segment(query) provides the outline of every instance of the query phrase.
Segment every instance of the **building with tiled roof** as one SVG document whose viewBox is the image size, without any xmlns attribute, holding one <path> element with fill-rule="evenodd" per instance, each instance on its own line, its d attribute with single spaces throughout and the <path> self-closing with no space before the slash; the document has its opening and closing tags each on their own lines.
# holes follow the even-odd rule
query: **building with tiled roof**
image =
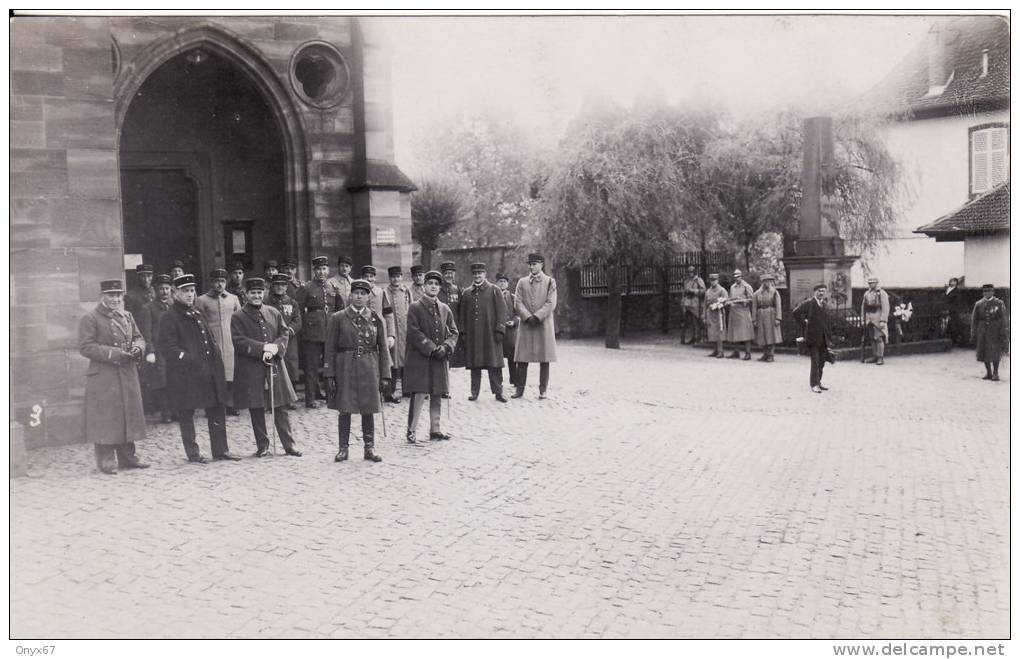
<svg viewBox="0 0 1020 659">
<path fill-rule="evenodd" d="M 926 34 L 901 62 L 897 63 L 875 87 L 860 98 L 857 109 L 887 121 L 883 133 L 887 148 L 903 168 L 904 200 L 896 232 L 854 272 L 854 285 L 862 285 L 866 272 L 879 276 L 885 286 L 919 287 L 943 285 L 950 276 L 966 275 L 966 281 L 985 280 L 1008 282 L 1009 200 L 1010 29 L 1006 18 L 999 16 L 934 17 Z"/>
</svg>

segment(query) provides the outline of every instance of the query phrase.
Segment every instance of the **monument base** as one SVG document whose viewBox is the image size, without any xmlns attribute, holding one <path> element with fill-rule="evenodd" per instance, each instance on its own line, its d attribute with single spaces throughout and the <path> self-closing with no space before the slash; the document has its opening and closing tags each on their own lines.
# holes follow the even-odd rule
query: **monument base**
<svg viewBox="0 0 1020 659">
<path fill-rule="evenodd" d="M 820 283 L 827 285 L 829 294 L 828 303 L 829 307 L 846 306 L 851 301 L 851 267 L 860 257 L 844 255 L 840 256 L 833 255 L 829 256 L 784 256 L 783 261 L 787 271 L 789 296 L 791 308 L 796 306 L 802 301 L 812 296 L 814 287 Z"/>
</svg>

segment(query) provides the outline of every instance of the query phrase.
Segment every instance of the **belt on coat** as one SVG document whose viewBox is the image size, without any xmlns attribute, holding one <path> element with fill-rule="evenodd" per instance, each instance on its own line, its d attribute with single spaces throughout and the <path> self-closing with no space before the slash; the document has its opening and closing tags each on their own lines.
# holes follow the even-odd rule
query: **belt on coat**
<svg viewBox="0 0 1020 659">
<path fill-rule="evenodd" d="M 365 354 L 374 353 L 378 352 L 378 348 L 373 348 L 369 349 L 362 346 L 359 346 L 355 348 L 338 348 L 336 352 L 351 352 L 355 353 L 355 357 L 359 357 Z"/>
</svg>

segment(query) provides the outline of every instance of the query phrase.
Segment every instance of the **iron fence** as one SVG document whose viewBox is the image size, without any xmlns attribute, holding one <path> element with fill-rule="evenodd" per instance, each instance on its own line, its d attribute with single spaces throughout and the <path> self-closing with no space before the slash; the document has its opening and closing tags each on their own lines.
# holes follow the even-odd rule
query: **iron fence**
<svg viewBox="0 0 1020 659">
<path fill-rule="evenodd" d="M 721 251 L 707 251 L 705 252 L 685 252 L 675 255 L 665 264 L 645 266 L 619 266 L 620 289 L 623 295 L 647 295 L 662 294 L 664 285 L 669 293 L 681 293 L 687 268 L 693 265 L 704 280 L 709 272 L 727 272 L 732 268 L 733 258 L 732 253 Z M 607 266 L 603 263 L 594 263 L 580 267 L 581 297 L 586 298 L 608 297 Z"/>
<path fill-rule="evenodd" d="M 920 313 L 916 311 L 906 323 L 896 319 L 889 321 L 889 343 L 914 342 L 946 338 L 946 330 L 942 314 L 937 311 Z M 858 310 L 847 307 L 840 307 L 830 310 L 830 329 L 831 349 L 861 347 L 865 340 L 866 325 Z M 783 345 L 792 347 L 796 346 L 796 338 L 802 334 L 801 329 L 791 315 L 787 314 L 782 321 Z"/>
</svg>

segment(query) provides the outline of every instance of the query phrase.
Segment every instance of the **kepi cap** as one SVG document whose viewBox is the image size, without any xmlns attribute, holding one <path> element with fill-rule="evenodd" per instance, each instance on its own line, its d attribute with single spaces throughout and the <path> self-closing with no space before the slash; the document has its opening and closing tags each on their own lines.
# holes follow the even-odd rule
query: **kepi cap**
<svg viewBox="0 0 1020 659">
<path fill-rule="evenodd" d="M 184 268 L 184 264 L 182 260 L 173 260 L 171 264 L 170 268 L 178 267 L 182 269 Z"/>
<path fill-rule="evenodd" d="M 983 289 L 981 290 L 994 290 L 994 288 L 995 288 L 993 284 L 987 283 L 989 284 L 983 284 L 981 288 Z"/>
<path fill-rule="evenodd" d="M 244 284 L 246 291 L 255 290 L 265 290 L 265 279 L 257 277 L 253 277 L 245 280 Z"/>
<path fill-rule="evenodd" d="M 361 269 L 361 273 L 363 277 L 370 274 L 375 276 L 377 273 L 375 267 L 371 265 L 363 265 Z"/>
<path fill-rule="evenodd" d="M 471 263 L 470 269 L 472 273 L 477 272 L 482 272 L 486 271 L 486 264 L 481 262 Z"/>
<path fill-rule="evenodd" d="M 154 267 L 150 264 L 140 264 L 136 266 L 136 273 L 154 273 Z"/>
<path fill-rule="evenodd" d="M 441 284 L 443 283 L 443 279 L 442 275 L 439 271 L 431 270 L 426 272 L 424 278 L 426 282 L 430 280 L 434 280 Z"/>
<path fill-rule="evenodd" d="M 179 276 L 174 279 L 173 284 L 175 288 L 182 288 L 188 286 L 196 286 L 196 280 L 194 274 L 184 274 Z"/>
<path fill-rule="evenodd" d="M 509 277 L 503 273 L 501 272 L 496 275 L 495 279 L 498 281 L 499 280 L 505 280 L 509 282 Z"/>
<path fill-rule="evenodd" d="M 210 279 L 228 279 L 228 274 L 226 270 L 221 268 L 211 270 L 209 274 Z"/>
<path fill-rule="evenodd" d="M 312 259 L 312 267 L 328 266 L 329 262 L 328 258 L 324 256 L 319 256 Z"/>
<path fill-rule="evenodd" d="M 420 274 L 425 272 L 425 269 L 423 265 L 417 264 L 411 266 L 410 271 L 412 275 Z"/>
<path fill-rule="evenodd" d="M 278 261 L 274 260 L 268 260 L 267 262 L 266 260 L 264 267 L 265 269 L 272 268 L 276 268 L 280 267 Z"/>
<path fill-rule="evenodd" d="M 282 263 L 284 267 L 297 267 L 298 263 L 297 259 L 293 257 L 288 257 L 284 259 L 283 258 Z"/>
<path fill-rule="evenodd" d="M 231 266 L 231 270 L 233 271 L 240 270 L 245 270 L 245 264 L 241 261 L 235 261 Z"/>
<path fill-rule="evenodd" d="M 353 267 L 353 262 L 350 257 L 345 255 L 338 256 L 337 265 L 345 264 L 349 265 Z"/>
<path fill-rule="evenodd" d="M 440 264 L 440 271 L 444 272 L 451 271 L 455 271 L 456 267 L 455 263 L 451 261 L 447 261 Z"/>
<path fill-rule="evenodd" d="M 289 284 L 291 280 L 289 276 L 285 274 L 278 273 L 271 276 L 270 283 L 274 285 L 277 284 Z"/>
<path fill-rule="evenodd" d="M 116 278 L 111 280 L 104 280 L 100 282 L 100 293 L 124 293 L 124 288 L 122 282 Z"/>
<path fill-rule="evenodd" d="M 160 285 L 165 284 L 172 285 L 172 281 L 170 276 L 166 274 L 159 274 L 154 277 L 153 281 L 153 285 Z"/>
<path fill-rule="evenodd" d="M 544 263 L 544 257 L 539 253 L 530 253 L 527 257 L 527 263 L 531 263 L 540 262 Z"/>
<path fill-rule="evenodd" d="M 351 282 L 350 287 L 352 292 L 355 290 L 361 290 L 369 294 L 372 292 L 372 286 L 367 280 L 361 279 L 356 279 Z"/>
<path fill-rule="evenodd" d="M 390 277 L 402 275 L 403 271 L 401 266 L 397 265 L 396 266 L 392 266 L 388 268 L 388 274 Z"/>
</svg>

